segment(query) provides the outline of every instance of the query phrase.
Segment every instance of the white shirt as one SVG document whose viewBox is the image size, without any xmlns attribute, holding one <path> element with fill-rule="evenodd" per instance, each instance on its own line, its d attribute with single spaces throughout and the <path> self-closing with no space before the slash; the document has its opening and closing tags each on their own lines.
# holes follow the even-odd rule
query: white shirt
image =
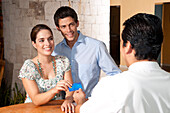
<svg viewBox="0 0 170 113">
<path fill-rule="evenodd" d="M 113 76 L 109 76 L 102 78 L 93 90 L 92 92 L 92 96 L 82 105 L 80 109 L 80 113 L 170 113 L 170 73 L 167 72 L 163 70 L 159 67 L 158 63 L 149 61 L 145 61 L 141 62 L 137 62 L 133 64 L 129 67 L 129 70 L 117 75 Z"/>
</svg>

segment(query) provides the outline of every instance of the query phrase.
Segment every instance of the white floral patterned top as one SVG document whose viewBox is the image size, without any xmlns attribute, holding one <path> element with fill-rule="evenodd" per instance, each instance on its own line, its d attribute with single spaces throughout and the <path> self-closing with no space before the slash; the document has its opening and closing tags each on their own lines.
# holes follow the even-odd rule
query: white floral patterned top
<svg viewBox="0 0 170 113">
<path fill-rule="evenodd" d="M 71 68 L 70 63 L 68 58 L 64 56 L 60 56 L 59 55 L 55 56 L 57 76 L 56 74 L 55 78 L 49 79 L 43 79 L 38 71 L 37 67 L 35 65 L 31 59 L 27 59 L 24 63 L 21 69 L 18 77 L 20 78 L 18 79 L 26 78 L 30 80 L 34 80 L 37 83 L 39 90 L 40 93 L 46 92 L 55 87 L 58 81 L 63 80 L 64 76 L 63 78 L 64 73 L 70 70 Z M 60 92 L 60 94 L 56 94 L 56 96 L 51 100 L 58 100 L 63 98 L 61 94 Z M 25 103 L 32 102 L 32 101 L 27 93 L 27 99 L 26 97 Z"/>
</svg>

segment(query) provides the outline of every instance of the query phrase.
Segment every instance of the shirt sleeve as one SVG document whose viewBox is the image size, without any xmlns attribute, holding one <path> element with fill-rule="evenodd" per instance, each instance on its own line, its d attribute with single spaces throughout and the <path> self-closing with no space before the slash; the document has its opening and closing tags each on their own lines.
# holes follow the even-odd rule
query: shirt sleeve
<svg viewBox="0 0 170 113">
<path fill-rule="evenodd" d="M 34 66 L 33 62 L 30 61 L 32 60 L 26 60 L 20 70 L 18 78 L 20 79 L 25 78 L 29 79 L 30 80 L 35 80 L 35 64 Z"/>
<path fill-rule="evenodd" d="M 100 42 L 99 45 L 99 49 L 97 53 L 98 63 L 100 67 L 106 74 L 106 75 L 110 75 L 110 76 L 120 73 L 121 71 L 117 66 L 115 62 L 112 58 L 108 52 L 108 51 L 104 43 L 102 42 Z"/>
<path fill-rule="evenodd" d="M 123 105 L 124 105 L 123 101 L 127 91 L 125 90 L 124 89 L 124 85 L 120 85 L 123 84 L 119 78 L 120 75 L 119 74 L 115 76 L 109 76 L 102 78 L 99 82 L 95 87 L 93 90 L 91 97 L 89 97 L 89 100 L 84 103 L 80 108 L 80 113 L 118 113 L 119 110 L 122 109 Z M 114 79 L 115 78 L 117 79 Z M 128 91 L 128 88 L 127 89 Z"/>
<path fill-rule="evenodd" d="M 89 97 L 89 100 L 84 103 L 80 108 L 80 113 L 110 113 L 110 109 L 109 111 L 110 107 L 108 110 L 108 99 L 104 98 L 109 95 L 106 94 L 108 93 L 106 93 L 108 88 L 104 86 L 108 84 L 106 83 L 110 81 L 106 81 L 104 80 L 103 82 L 103 77 L 95 87 L 93 90 L 91 97 Z M 105 76 L 104 79 L 106 78 Z"/>
</svg>

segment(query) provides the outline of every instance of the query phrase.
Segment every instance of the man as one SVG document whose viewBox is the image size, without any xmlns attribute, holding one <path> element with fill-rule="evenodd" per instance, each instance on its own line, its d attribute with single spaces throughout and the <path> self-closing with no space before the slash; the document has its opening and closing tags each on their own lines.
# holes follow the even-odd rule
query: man
<svg viewBox="0 0 170 113">
<path fill-rule="evenodd" d="M 161 46 L 163 39 L 163 35 L 162 31 L 161 22 L 159 18 L 150 14 L 146 14 L 140 13 L 136 15 L 125 21 L 124 25 L 124 29 L 122 33 L 121 46 L 121 53 L 126 63 L 129 67 L 128 71 L 122 73 L 114 76 L 110 76 L 102 78 L 93 90 L 91 97 L 86 102 L 85 95 L 81 89 L 75 91 L 73 96 L 76 103 L 77 103 L 76 112 L 85 113 L 170 113 L 170 73 L 167 72 L 161 69 L 156 61 L 157 58 L 161 50 Z"/>
<path fill-rule="evenodd" d="M 66 56 L 68 57 L 71 63 L 71 67 L 73 82 L 77 83 L 81 82 L 81 83 L 86 94 L 86 97 L 89 97 L 91 94 L 91 92 L 95 85 L 98 83 L 101 69 L 107 74 L 105 75 L 114 75 L 121 72 L 117 66 L 116 65 L 114 61 L 109 54 L 103 42 L 97 40 L 86 36 L 84 35 L 79 31 L 77 31 L 77 26 L 78 28 L 79 24 L 78 18 L 76 13 L 72 8 L 65 6 L 63 6 L 58 9 L 55 13 L 54 18 L 55 24 L 58 30 L 60 31 L 64 38 L 64 40 L 57 45 L 56 46 L 54 51 L 52 54 L 53 56 L 57 55 L 61 55 Z"/>
</svg>

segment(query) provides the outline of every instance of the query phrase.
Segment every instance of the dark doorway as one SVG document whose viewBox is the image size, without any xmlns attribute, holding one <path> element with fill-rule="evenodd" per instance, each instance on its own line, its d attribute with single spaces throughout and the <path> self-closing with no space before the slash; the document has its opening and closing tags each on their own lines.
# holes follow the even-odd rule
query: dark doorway
<svg viewBox="0 0 170 113">
<path fill-rule="evenodd" d="M 111 6 L 110 9 L 110 53 L 112 57 L 115 61 L 118 66 L 120 65 L 120 6 Z"/>
<path fill-rule="evenodd" d="M 155 5 L 155 15 L 158 16 L 162 21 L 162 4 L 160 5 Z M 157 59 L 157 61 L 159 64 L 160 66 L 161 64 L 161 51 Z"/>
</svg>

